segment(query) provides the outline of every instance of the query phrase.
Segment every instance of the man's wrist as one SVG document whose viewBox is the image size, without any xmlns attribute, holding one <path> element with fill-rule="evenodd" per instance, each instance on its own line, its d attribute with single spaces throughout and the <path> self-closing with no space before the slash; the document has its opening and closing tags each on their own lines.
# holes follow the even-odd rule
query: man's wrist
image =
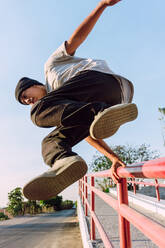
<svg viewBox="0 0 165 248">
<path fill-rule="evenodd" d="M 101 0 L 103 1 L 99 2 L 99 6 L 103 8 L 105 8 L 109 6 L 107 3 L 108 2 Z"/>
</svg>

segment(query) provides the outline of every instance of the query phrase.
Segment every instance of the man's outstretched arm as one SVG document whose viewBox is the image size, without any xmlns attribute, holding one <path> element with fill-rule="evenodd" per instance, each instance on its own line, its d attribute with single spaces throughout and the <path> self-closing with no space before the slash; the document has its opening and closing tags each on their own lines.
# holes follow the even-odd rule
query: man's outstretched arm
<svg viewBox="0 0 165 248">
<path fill-rule="evenodd" d="M 117 168 L 121 166 L 124 167 L 126 166 L 122 160 L 116 155 L 106 143 L 102 140 L 94 140 L 92 137 L 88 136 L 85 140 L 91 145 L 94 147 L 103 154 L 110 159 L 112 163 L 111 170 L 112 175 L 111 173 L 112 178 L 115 183 L 118 183 L 120 179 L 118 175 L 117 174 Z"/>
<path fill-rule="evenodd" d="M 103 0 L 101 1 L 100 1 L 96 8 L 91 12 L 87 18 L 85 18 L 85 19 L 74 32 L 71 37 L 70 37 L 66 43 L 66 49 L 68 54 L 73 55 L 76 50 L 83 42 L 87 37 L 92 30 L 97 21 L 107 6 L 112 6 L 122 0 Z"/>
</svg>

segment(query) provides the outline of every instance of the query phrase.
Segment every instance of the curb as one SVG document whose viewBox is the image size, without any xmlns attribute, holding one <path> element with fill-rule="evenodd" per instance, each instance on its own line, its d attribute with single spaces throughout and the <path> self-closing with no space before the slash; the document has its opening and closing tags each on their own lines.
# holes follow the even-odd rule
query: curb
<svg viewBox="0 0 165 248">
<path fill-rule="evenodd" d="M 91 242 L 89 233 L 87 225 L 86 220 L 84 213 L 82 204 L 79 196 L 78 195 L 77 204 L 77 208 L 79 223 L 82 240 L 83 246 L 85 248 L 93 248 L 92 242 Z"/>
<path fill-rule="evenodd" d="M 144 208 L 144 209 L 149 210 L 154 213 L 159 214 L 163 216 L 165 216 L 165 200 L 160 200 L 160 203 L 156 198 L 149 196 L 148 196 L 138 193 L 137 192 L 135 196 L 135 194 L 131 192 L 128 192 L 128 196 L 130 203 L 137 205 Z M 117 196 L 117 191 L 113 189 L 110 189 L 110 193 L 116 196 Z"/>
</svg>

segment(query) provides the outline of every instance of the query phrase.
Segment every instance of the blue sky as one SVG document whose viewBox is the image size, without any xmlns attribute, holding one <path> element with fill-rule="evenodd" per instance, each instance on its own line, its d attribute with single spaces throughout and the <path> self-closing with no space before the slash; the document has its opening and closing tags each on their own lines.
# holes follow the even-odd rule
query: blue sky
<svg viewBox="0 0 165 248">
<path fill-rule="evenodd" d="M 50 54 L 65 40 L 67 40 L 75 29 L 98 3 L 99 1 L 95 0 L 87 1 L 79 1 L 75 0 L 67 1 L 50 0 L 46 1 L 38 0 L 7 0 L 1 2 L 0 18 L 1 34 L 0 45 L 1 49 L 0 72 L 1 92 L 0 90 L 1 104 L 1 118 L 0 167 L 1 171 L 0 180 L 0 206 L 4 206 L 7 202 L 7 193 L 14 188 L 18 186 L 22 186 L 30 179 L 48 169 L 44 164 L 41 155 L 41 140 L 52 130 L 39 128 L 33 125 L 30 119 L 30 108 L 19 104 L 15 100 L 14 94 L 15 86 L 20 77 L 26 76 L 31 77 L 44 83 L 44 75 L 43 66 Z M 150 144 L 152 148 L 160 151 L 162 156 L 164 156 L 163 140 L 161 134 L 161 124 L 160 126 L 158 107 L 165 107 L 164 99 L 165 89 L 165 71 L 164 66 L 165 50 L 164 46 L 165 42 L 165 20 L 164 16 L 165 2 L 152 0 L 123 0 L 116 6 L 107 8 L 99 20 L 91 34 L 81 47 L 77 51 L 77 56 L 105 59 L 113 71 L 128 78 L 134 83 L 135 93 L 133 101 L 137 104 L 139 111 L 139 116 L 137 120 L 121 127 L 117 134 L 106 140 L 109 145 L 126 144 L 139 145 L 143 143 Z M 89 164 L 96 150 L 83 141 L 74 148 Z M 71 188 L 65 191 L 65 197 L 71 198 L 71 193 L 75 198 L 75 191 Z"/>
</svg>

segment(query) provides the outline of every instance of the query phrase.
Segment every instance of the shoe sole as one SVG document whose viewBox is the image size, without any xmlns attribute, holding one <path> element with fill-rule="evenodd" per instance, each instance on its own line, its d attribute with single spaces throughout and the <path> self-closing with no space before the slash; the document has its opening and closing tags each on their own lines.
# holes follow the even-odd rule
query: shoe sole
<svg viewBox="0 0 165 248">
<path fill-rule="evenodd" d="M 90 134 L 93 139 L 102 139 L 107 138 L 115 134 L 121 125 L 125 124 L 124 123 L 132 121 L 137 118 L 138 112 L 137 108 L 135 104 L 129 103 L 131 104 L 116 105 L 110 108 L 104 110 L 101 115 L 97 116 L 91 125 L 90 130 Z"/>
<path fill-rule="evenodd" d="M 82 160 L 83 161 L 76 161 L 74 162 L 70 165 L 65 166 L 60 170 L 53 176 L 47 176 L 39 177 L 34 179 L 24 186 L 23 191 L 24 196 L 28 199 L 31 200 L 47 200 L 51 198 L 56 196 L 66 188 L 83 177 L 86 173 L 87 171 L 87 167 L 86 163 Z"/>
</svg>

